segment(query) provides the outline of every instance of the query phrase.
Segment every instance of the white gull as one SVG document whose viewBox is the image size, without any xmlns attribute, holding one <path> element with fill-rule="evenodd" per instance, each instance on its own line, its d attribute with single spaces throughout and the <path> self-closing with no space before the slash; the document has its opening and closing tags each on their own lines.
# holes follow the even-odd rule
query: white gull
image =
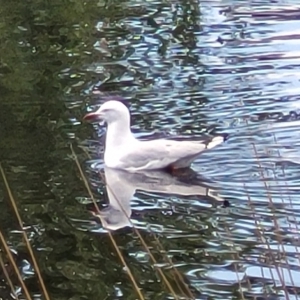
<svg viewBox="0 0 300 300">
<path fill-rule="evenodd" d="M 104 162 L 107 167 L 126 170 L 134 172 L 140 170 L 177 169 L 189 167 L 191 163 L 195 160 L 200 153 L 207 149 L 211 149 L 224 141 L 224 136 L 209 137 L 202 141 L 181 141 L 162 139 L 143 141 L 136 139 L 132 133 L 130 127 L 130 114 L 128 109 L 121 101 L 111 100 L 106 102 L 96 111 L 85 115 L 84 120 L 91 121 L 97 121 L 104 120 L 107 124 L 106 142 L 105 145 Z"/>
</svg>

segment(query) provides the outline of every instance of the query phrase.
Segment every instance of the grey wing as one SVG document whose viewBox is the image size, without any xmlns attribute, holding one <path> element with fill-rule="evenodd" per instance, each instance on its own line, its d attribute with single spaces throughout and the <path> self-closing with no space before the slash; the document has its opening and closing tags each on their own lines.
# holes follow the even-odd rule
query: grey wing
<svg viewBox="0 0 300 300">
<path fill-rule="evenodd" d="M 211 138 L 207 138 L 204 140 L 200 142 L 199 141 L 195 142 L 185 141 L 187 142 L 182 142 L 182 146 L 178 149 L 174 149 L 174 155 L 178 157 L 178 158 L 172 165 L 173 168 L 182 168 L 189 167 L 192 162 L 197 158 L 200 153 L 207 149 L 209 149 L 213 148 L 223 142 L 224 142 L 224 137 L 222 136 L 218 136 Z"/>
<path fill-rule="evenodd" d="M 165 157 L 164 161 L 165 165 L 164 167 L 171 166 L 174 168 L 182 168 L 189 167 L 192 162 L 197 158 L 200 153 L 207 149 L 213 148 L 223 142 L 224 142 L 224 136 L 216 136 L 214 137 L 207 137 L 201 141 L 185 141 L 163 140 L 157 140 L 152 145 L 152 149 L 154 144 L 156 146 L 155 151 L 158 149 L 165 152 Z"/>
<path fill-rule="evenodd" d="M 131 166 L 125 169 L 139 170 L 148 169 L 160 169 L 165 167 L 170 164 L 169 152 L 165 147 L 161 147 L 161 145 L 156 145 L 155 141 L 150 141 L 153 143 L 146 141 L 140 143 L 140 147 L 129 153 L 125 153 L 121 160 L 124 165 Z"/>
<path fill-rule="evenodd" d="M 189 167 L 192 162 L 197 158 L 199 154 L 207 148 L 206 144 L 187 142 L 182 142 L 179 144 L 175 144 L 170 147 L 170 157 L 172 157 L 172 162 L 171 164 L 173 168 L 182 168 Z"/>
<path fill-rule="evenodd" d="M 224 141 L 223 137 L 215 137 L 209 141 L 203 142 L 178 141 L 170 140 L 157 140 L 140 142 L 138 147 L 129 153 L 125 153 L 121 161 L 124 165 L 131 166 L 127 169 L 137 170 L 150 169 L 161 169 L 171 165 L 175 168 L 179 168 L 188 167 L 195 158 L 204 150 L 212 148 L 220 143 Z"/>
</svg>

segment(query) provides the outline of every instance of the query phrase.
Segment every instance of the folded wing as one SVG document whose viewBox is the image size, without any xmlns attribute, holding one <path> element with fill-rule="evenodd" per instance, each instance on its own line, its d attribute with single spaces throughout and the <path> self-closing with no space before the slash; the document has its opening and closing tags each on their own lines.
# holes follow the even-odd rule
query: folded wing
<svg viewBox="0 0 300 300">
<path fill-rule="evenodd" d="M 131 167 L 126 169 L 132 171 L 148 169 L 160 169 L 168 167 L 179 168 L 189 167 L 193 160 L 202 152 L 207 149 L 211 149 L 224 141 L 224 137 L 218 135 L 217 137 L 211 138 L 201 141 L 179 141 L 160 139 L 161 140 L 141 141 L 136 147 L 136 149 L 132 149 L 122 157 L 120 163 Z"/>
</svg>

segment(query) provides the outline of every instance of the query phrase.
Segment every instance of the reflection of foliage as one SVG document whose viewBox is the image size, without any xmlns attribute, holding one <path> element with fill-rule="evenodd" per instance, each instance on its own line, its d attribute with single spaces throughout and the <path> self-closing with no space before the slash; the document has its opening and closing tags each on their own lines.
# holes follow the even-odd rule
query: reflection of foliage
<svg viewBox="0 0 300 300">
<path fill-rule="evenodd" d="M 71 234 L 68 225 L 64 226 L 64 215 L 56 212 L 64 211 L 56 204 L 65 205 L 57 200 L 51 190 L 45 186 L 45 182 L 51 181 L 51 175 L 55 169 L 63 168 L 67 169 L 64 158 L 67 154 L 60 151 L 68 141 L 63 139 L 60 128 L 66 124 L 65 110 L 60 99 L 65 87 L 70 85 L 72 78 L 66 81 L 58 76 L 63 69 L 72 68 L 79 68 L 84 61 L 86 45 L 90 43 L 91 35 L 97 13 L 94 6 L 100 1 L 50 1 L 52 2 L 37 1 L 0 1 L 0 89 L 1 93 L 0 112 L 2 124 L 0 128 L 1 140 L 1 161 L 5 160 L 10 163 L 11 169 L 9 175 L 17 200 L 20 212 L 27 226 L 38 225 L 45 233 L 37 235 L 32 227 L 32 243 L 36 246 L 42 245 L 53 250 L 50 255 L 48 250 L 42 251 L 38 258 L 44 276 L 52 294 L 57 289 L 66 290 L 68 279 L 65 273 L 66 268 L 62 266 L 64 261 L 69 261 L 88 276 L 83 267 L 88 268 L 89 264 L 83 261 L 89 257 L 86 253 L 84 259 L 79 252 L 73 260 L 70 250 L 79 251 L 80 238 Z M 15 234 L 9 233 L 9 240 L 21 258 L 24 251 L 24 245 Z M 75 286 L 86 295 L 86 283 L 78 275 L 77 280 L 70 280 L 70 286 L 75 285 L 72 289 L 76 292 Z M 13 219 L 7 220 L 7 209 L 1 209 L 0 220 L 6 220 L 5 227 L 7 231 L 16 228 Z M 46 271 L 49 267 L 54 269 L 55 275 Z M 100 283 L 98 286 L 106 296 L 106 291 Z M 57 222 L 61 223 L 59 231 L 56 230 Z M 67 177 L 63 177 L 59 181 L 65 181 Z M 95 276 L 95 280 L 99 280 L 99 276 Z M 52 283 L 54 290 L 50 289 Z M 58 181 L 55 185 L 62 184 Z M 51 278 L 51 284 L 47 278 Z M 65 276 L 57 275 L 61 273 Z"/>
<path fill-rule="evenodd" d="M 195 49 L 196 45 L 196 39 L 195 32 L 199 32 L 200 20 L 199 21 L 200 15 L 199 4 L 198 2 L 192 3 L 189 1 L 184 1 L 180 7 L 174 12 L 173 20 L 176 25 L 173 31 L 173 36 L 181 41 L 182 44 L 187 46 L 190 50 Z"/>
<path fill-rule="evenodd" d="M 127 299 L 136 298 L 129 279 L 105 234 L 92 234 L 80 231 L 80 226 L 74 220 L 88 222 L 91 218 L 85 207 L 74 200 L 86 193 L 73 162 L 69 157 L 70 151 L 67 143 L 76 135 L 69 119 L 74 118 L 76 107 L 80 111 L 84 99 L 75 100 L 72 97 L 84 94 L 84 86 L 100 81 L 101 76 L 110 80 L 105 86 L 107 90 L 122 86 L 127 87 L 139 79 L 146 86 L 145 73 L 134 70 L 135 80 L 119 80 L 128 70 L 128 66 L 116 63 L 119 58 L 125 59 L 131 54 L 131 50 L 118 44 L 119 36 L 126 40 L 129 31 L 125 24 L 116 26 L 114 22 L 126 16 L 141 17 L 145 15 L 143 8 L 129 8 L 119 1 L 109 1 L 105 4 L 98 0 L 52 0 L 8 1 L 0 0 L 0 89 L 1 93 L 0 110 L 1 159 L 6 161 L 5 167 L 25 225 L 37 254 L 39 263 L 49 291 L 55 299 L 104 299 L 110 294 L 112 299 L 121 294 Z M 137 258 L 127 255 L 142 248 L 139 241 L 133 240 L 133 236 L 122 231 L 114 236 L 131 268 L 135 278 L 141 279 L 140 286 L 151 292 L 162 293 L 163 288 L 150 264 L 139 263 Z M 12 220 L 7 220 L 7 209 L 0 211 L 0 220 L 4 220 L 9 242 L 20 257 L 28 259 L 24 244 L 17 235 L 9 231 L 17 227 Z M 72 115 L 65 107 L 65 94 L 71 97 Z M 31 292 L 39 289 L 34 277 L 30 279 Z M 173 34 L 180 40 L 185 31 L 175 30 Z M 185 30 L 192 23 L 184 17 L 182 22 L 186 23 Z M 100 47 L 108 49 L 95 49 L 94 44 L 100 41 Z M 147 243 L 153 241 L 146 232 Z M 96 29 L 96 24 L 102 22 L 101 29 Z M 130 42 L 134 43 L 134 31 Z M 108 60 L 110 64 L 103 66 Z"/>
<path fill-rule="evenodd" d="M 10 90 L 17 91 L 31 91 L 35 88 L 40 88 L 40 92 L 44 91 L 45 83 L 51 81 L 52 87 L 59 88 L 62 83 L 56 75 L 66 67 L 69 68 L 77 64 L 79 69 L 84 63 L 84 59 L 91 61 L 95 61 L 91 56 L 91 47 L 95 41 L 96 29 L 95 27 L 99 19 L 106 20 L 110 19 L 114 16 L 118 18 L 125 13 L 124 8 L 120 5 L 109 6 L 97 0 L 85 1 L 67 1 L 55 0 L 48 3 L 43 0 L 26 2 L 12 1 L 8 1 L 0 1 L 1 6 L 0 37 L 1 35 L 0 52 L 0 71 L 2 75 L 0 82 L 1 86 Z"/>
<path fill-rule="evenodd" d="M 6 170 L 23 220 L 35 249 L 43 249 L 36 252 L 41 271 L 51 295 L 55 295 L 55 299 L 77 298 L 81 296 L 90 299 L 103 299 L 114 292 L 114 284 L 119 283 L 122 287 L 122 293 L 129 296 L 132 292 L 126 272 L 122 272 L 122 266 L 116 257 L 106 236 L 89 235 L 76 229 L 75 225 L 69 223 L 73 216 L 82 216 L 82 220 L 89 220 L 89 214 L 74 200 L 77 195 L 86 193 L 76 174 L 75 165 L 67 158 L 69 154 L 68 139 L 65 134 L 68 123 L 68 113 L 61 98 L 72 89 L 73 94 L 82 89 L 79 83 L 90 79 L 95 73 L 82 71 L 84 66 L 101 59 L 101 52 L 94 53 L 93 46 L 97 38 L 95 26 L 98 20 L 125 12 L 121 5 L 115 10 L 110 7 L 103 9 L 100 1 L 66 1 L 56 0 L 49 2 L 38 0 L 29 2 L 11 1 L 0 1 L 0 88 L 1 92 L 0 115 L 4 124 L 0 127 L 1 141 L 1 161 L 7 161 Z M 0 220 L 6 220 L 5 225 L 9 242 L 15 250 L 21 262 L 23 258 L 30 261 L 24 245 L 19 236 L 10 232 L 17 227 L 13 219 L 7 220 L 7 209 L 0 211 Z M 32 292 L 38 290 L 38 285 L 34 276 L 25 280 Z M 141 277 L 140 268 L 138 264 L 135 268 L 135 275 Z M 122 245 L 128 243 L 121 234 L 119 241 Z"/>
<path fill-rule="evenodd" d="M 11 146 L 10 138 L 14 138 L 14 142 L 22 142 L 23 147 L 27 144 L 30 149 L 43 141 L 50 145 L 51 134 L 48 130 L 53 130 L 53 125 L 62 117 L 63 105 L 58 97 L 70 82 L 59 77 L 61 70 L 75 66 L 83 61 L 85 48 L 90 39 L 91 29 L 95 24 L 96 12 L 94 8 L 100 2 L 94 1 L 63 1 L 58 0 L 50 2 L 38 1 L 23 2 L 17 1 L 0 1 L 0 71 L 1 113 L 7 117 L 5 124 L 11 124 L 2 132 L 6 139 L 1 141 L 6 148 Z M 34 152 L 39 152 L 36 148 Z M 31 144 L 27 143 L 30 139 Z"/>
<path fill-rule="evenodd" d="M 0 43 L 1 70 L 3 75 L 1 79 L 1 85 L 10 90 L 19 91 L 28 91 L 38 87 L 38 84 L 49 80 L 53 81 L 55 72 L 62 68 L 60 57 L 61 53 L 70 52 L 81 46 L 83 48 L 90 36 L 86 32 L 90 32 L 92 12 L 93 5 L 97 1 L 90 1 L 84 5 L 82 1 L 51 1 L 51 5 L 45 4 L 45 1 L 31 1 L 31 3 L 27 3 L 16 1 L 1 1 L 1 24 L 0 28 L 1 44 Z M 84 9 L 88 10 L 83 13 Z M 81 20 L 79 24 L 77 20 Z M 64 55 L 66 59 L 68 55 Z"/>
</svg>

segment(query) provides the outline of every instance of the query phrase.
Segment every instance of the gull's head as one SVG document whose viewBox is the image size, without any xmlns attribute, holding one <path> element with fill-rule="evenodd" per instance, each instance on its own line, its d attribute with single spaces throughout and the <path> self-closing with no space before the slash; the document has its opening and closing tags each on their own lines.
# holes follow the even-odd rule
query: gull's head
<svg viewBox="0 0 300 300">
<path fill-rule="evenodd" d="M 128 120 L 130 119 L 129 111 L 128 109 L 122 102 L 114 100 L 110 100 L 110 101 L 105 102 L 97 111 L 90 113 L 84 116 L 83 120 L 91 122 L 97 122 L 104 121 L 109 124 L 116 122 L 116 121 L 125 119 Z"/>
</svg>

